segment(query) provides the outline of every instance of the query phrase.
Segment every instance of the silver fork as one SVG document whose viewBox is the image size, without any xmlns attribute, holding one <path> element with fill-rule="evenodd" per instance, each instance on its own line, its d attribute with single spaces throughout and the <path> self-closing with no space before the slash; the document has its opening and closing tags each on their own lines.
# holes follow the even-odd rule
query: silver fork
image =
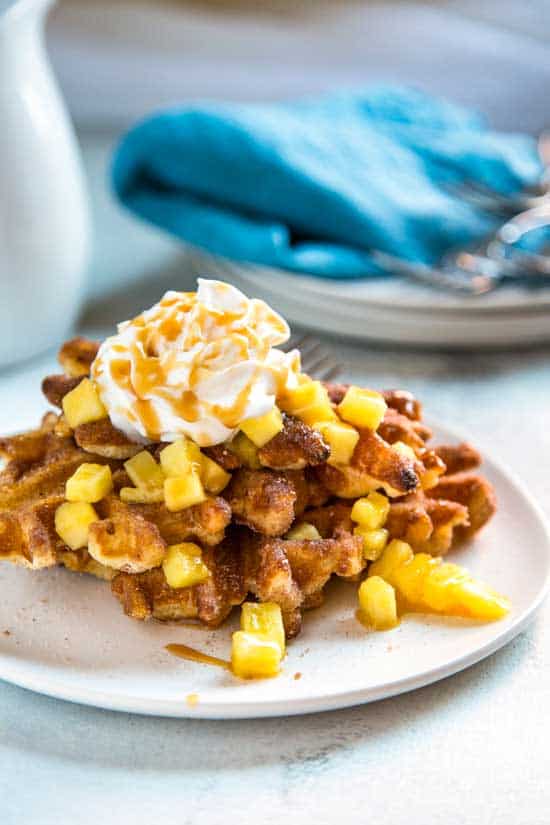
<svg viewBox="0 0 550 825">
<path fill-rule="evenodd" d="M 328 381 L 334 381 L 343 373 L 343 365 L 331 354 L 327 351 L 322 343 L 314 337 L 307 334 L 302 335 L 292 335 L 288 342 L 281 348 L 286 352 L 297 348 L 301 354 L 301 361 L 303 370 L 309 375 L 317 380 Z"/>
<path fill-rule="evenodd" d="M 539 135 L 537 142 L 538 153 L 543 166 L 543 171 L 537 184 L 523 191 L 508 195 L 502 194 L 476 181 L 464 181 L 459 184 L 447 187 L 456 195 L 463 198 L 482 210 L 490 212 L 500 216 L 512 216 L 524 211 L 547 205 L 550 199 L 550 131 L 545 131 Z"/>
</svg>

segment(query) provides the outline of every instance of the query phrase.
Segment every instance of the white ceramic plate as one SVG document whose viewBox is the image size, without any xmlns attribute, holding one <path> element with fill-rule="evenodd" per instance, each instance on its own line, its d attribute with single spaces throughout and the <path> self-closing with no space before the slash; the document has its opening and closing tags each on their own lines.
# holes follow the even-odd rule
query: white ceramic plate
<svg viewBox="0 0 550 825">
<path fill-rule="evenodd" d="M 110 709 L 176 717 L 245 718 L 295 714 L 333 709 L 376 700 L 414 689 L 453 674 L 496 651 L 523 630 L 541 604 L 550 582 L 550 539 L 543 518 L 525 490 L 495 463 L 487 460 L 483 471 L 496 487 L 499 504 L 499 514 L 475 542 L 452 556 L 513 600 L 513 612 L 505 620 L 490 624 L 423 616 L 405 617 L 399 627 L 386 633 L 367 632 L 355 619 L 356 585 L 339 581 L 331 585 L 323 607 L 306 615 L 303 632 L 290 646 L 281 677 L 265 681 L 242 682 L 222 669 L 176 659 L 163 650 L 167 643 L 182 642 L 223 658 L 228 658 L 231 632 L 236 627 L 236 619 L 214 632 L 197 627 L 135 622 L 125 617 L 105 583 L 58 568 L 35 573 L 6 564 L 0 565 L 0 677 L 41 693 Z M 438 427 L 437 439 L 454 440 L 453 434 Z M 199 700 L 192 706 L 186 699 L 195 693 Z"/>
<path fill-rule="evenodd" d="M 271 268 L 239 263 L 216 257 L 189 248 L 188 266 L 195 275 L 229 281 L 245 292 L 263 298 L 286 317 L 290 323 L 318 331 L 362 340 L 404 345 L 461 348 L 497 347 L 532 344 L 550 340 L 550 289 L 530 290 L 509 286 L 484 296 L 474 298 L 431 289 L 397 277 L 338 281 L 306 275 L 299 275 Z"/>
</svg>

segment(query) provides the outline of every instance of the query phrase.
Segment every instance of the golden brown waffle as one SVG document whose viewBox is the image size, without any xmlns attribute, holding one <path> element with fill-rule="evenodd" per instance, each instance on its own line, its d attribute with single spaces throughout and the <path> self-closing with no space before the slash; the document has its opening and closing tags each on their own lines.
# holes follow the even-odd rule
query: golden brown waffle
<svg viewBox="0 0 550 825">
<path fill-rule="evenodd" d="M 361 537 L 355 535 L 351 512 L 354 500 L 374 489 L 385 490 L 392 500 L 386 526 L 391 537 L 405 539 L 415 550 L 440 555 L 479 530 L 495 511 L 494 495 L 488 482 L 475 472 L 481 459 L 470 445 L 430 447 L 431 431 L 421 420 L 421 405 L 408 393 L 394 390 L 383 393 L 389 408 L 376 433 L 363 429 L 349 467 L 335 467 L 326 463 L 330 452 L 320 434 L 293 416 L 284 415 L 284 429 L 257 452 L 261 469 L 244 468 L 240 458 L 223 444 L 203 451 L 233 476 L 222 493 L 178 512 L 169 512 L 164 503 L 130 504 L 120 500 L 120 489 L 131 485 L 123 462 L 144 448 L 131 442 L 106 419 L 69 429 L 62 413 L 48 413 L 37 430 L 0 440 L 0 453 L 7 465 L 0 475 L 0 558 L 35 569 L 59 564 L 74 572 L 85 572 L 111 582 L 112 591 L 128 615 L 136 619 L 197 620 L 214 627 L 250 595 L 261 601 L 272 601 L 281 605 L 287 636 L 298 634 L 304 610 L 321 605 L 325 585 L 333 575 L 353 580 L 366 568 Z M 55 530 L 55 511 L 64 500 L 65 482 L 83 462 L 110 464 L 115 489 L 95 506 L 98 518 L 90 527 L 88 547 L 74 552 L 62 542 Z M 77 337 L 63 346 L 59 358 L 65 373 L 46 377 L 43 392 L 52 404 L 61 409 L 63 397 L 87 375 L 99 345 Z M 168 586 L 161 564 L 168 546 L 191 540 L 199 544 L 211 577 L 192 587 L 175 589 Z M 314 525 L 322 538 L 310 540 L 283 538 L 299 521 Z M 327 385 L 332 402 L 340 403 L 347 385 Z M 164 444 L 147 447 L 156 458 Z M 398 442 L 407 446 L 403 452 L 391 447 Z"/>
<path fill-rule="evenodd" d="M 290 638 L 300 631 L 302 609 L 320 604 L 323 597 L 323 588 L 333 574 L 346 578 L 356 577 L 364 568 L 361 539 L 345 532 L 332 538 L 313 541 L 274 539 L 259 535 L 244 528 L 233 531 L 222 544 L 205 552 L 202 557 L 212 573 L 208 582 L 179 590 L 168 587 L 161 570 L 157 569 L 138 575 L 121 573 L 112 580 L 112 589 L 128 616 L 139 619 L 146 619 L 152 616 L 158 619 L 198 619 L 212 626 L 219 624 L 228 614 L 233 606 L 242 603 L 249 593 L 264 601 L 275 602 L 281 606 L 286 632 Z"/>
<path fill-rule="evenodd" d="M 266 467 L 276 470 L 301 470 L 308 466 L 316 466 L 325 463 L 330 454 L 330 450 L 324 442 L 320 434 L 295 417 L 283 414 L 284 429 L 259 450 L 258 457 L 261 464 Z"/>
</svg>

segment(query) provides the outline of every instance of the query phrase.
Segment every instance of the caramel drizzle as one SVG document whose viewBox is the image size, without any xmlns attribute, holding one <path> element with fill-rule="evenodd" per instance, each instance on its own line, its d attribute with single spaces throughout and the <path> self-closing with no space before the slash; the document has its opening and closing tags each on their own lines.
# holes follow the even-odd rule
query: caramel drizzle
<svg viewBox="0 0 550 825">
<path fill-rule="evenodd" d="M 230 671 L 232 670 L 230 662 L 207 654 L 192 647 L 181 644 L 169 644 L 165 646 L 166 651 L 179 658 L 186 660 L 220 667 Z"/>
</svg>

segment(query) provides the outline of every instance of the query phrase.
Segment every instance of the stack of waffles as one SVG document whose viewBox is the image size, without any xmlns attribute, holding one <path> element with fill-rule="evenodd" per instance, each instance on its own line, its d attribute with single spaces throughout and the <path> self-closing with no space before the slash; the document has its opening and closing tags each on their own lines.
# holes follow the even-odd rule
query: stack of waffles
<svg viewBox="0 0 550 825">
<path fill-rule="evenodd" d="M 63 399 L 87 379 L 99 345 L 80 338 L 65 343 L 58 356 L 64 373 L 47 377 L 43 383 L 44 395 L 56 410 L 45 413 L 39 429 L 0 439 L 0 453 L 7 463 L 0 475 L 0 558 L 34 570 L 58 565 L 104 579 L 128 616 L 141 620 L 198 620 L 214 628 L 248 598 L 280 605 L 287 638 L 298 634 L 304 611 L 321 605 L 326 584 L 334 576 L 357 582 L 393 538 L 407 542 L 414 552 L 440 556 L 471 537 L 490 519 L 496 507 L 490 485 L 477 471 L 481 457 L 469 444 L 431 446 L 431 430 L 422 422 L 421 406 L 408 392 L 384 391 L 385 411 L 377 428 L 358 428 L 358 439 L 347 465 L 331 461 L 331 446 L 320 430 L 289 413 L 282 413 L 282 429 L 260 447 L 238 440 L 203 449 L 201 453 L 222 479 L 200 502 L 179 509 L 169 508 L 163 498 L 128 495 L 134 481 L 131 463 L 144 453 L 161 468 L 164 443 L 136 444 L 115 428 L 108 417 L 70 427 L 63 409 Z M 59 521 L 60 507 L 66 503 L 68 484 L 83 464 L 108 468 L 110 482 L 103 496 L 93 504 L 94 519 L 87 525 L 86 540 L 68 543 Z M 191 543 L 200 549 L 200 564 L 205 573 L 186 586 L 170 584 L 166 562 L 169 549 Z M 367 501 L 385 515 L 367 530 L 356 522 L 356 501 Z M 324 385 L 334 409 L 347 396 L 348 386 Z"/>
</svg>

